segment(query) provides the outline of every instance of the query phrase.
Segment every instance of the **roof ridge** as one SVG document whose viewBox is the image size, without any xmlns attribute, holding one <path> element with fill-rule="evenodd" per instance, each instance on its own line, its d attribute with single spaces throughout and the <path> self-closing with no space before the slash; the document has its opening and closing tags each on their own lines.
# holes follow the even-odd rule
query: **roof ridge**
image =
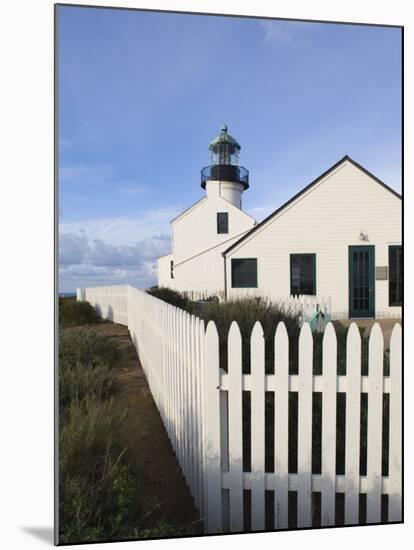
<svg viewBox="0 0 414 550">
<path fill-rule="evenodd" d="M 401 195 L 396 191 L 390 187 L 377 177 L 366 169 L 347 154 L 346 154 L 329 168 L 319 176 L 297 193 L 249 231 L 222 253 L 223 256 L 233 249 L 275 216 L 282 211 L 293 202 L 319 182 L 326 177 L 343 163 L 347 160 L 349 162 L 369 176 L 391 193 L 401 199 Z"/>
</svg>

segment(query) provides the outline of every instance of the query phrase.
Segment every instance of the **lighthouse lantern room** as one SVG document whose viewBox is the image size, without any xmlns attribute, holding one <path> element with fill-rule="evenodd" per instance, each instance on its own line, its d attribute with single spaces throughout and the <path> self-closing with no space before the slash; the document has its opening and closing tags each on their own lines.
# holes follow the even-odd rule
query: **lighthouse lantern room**
<svg viewBox="0 0 414 550">
<path fill-rule="evenodd" d="M 217 192 L 217 185 L 220 196 L 232 203 L 236 207 L 241 208 L 241 200 L 243 191 L 249 187 L 249 173 L 247 169 L 241 166 L 239 159 L 241 146 L 228 132 L 227 126 L 223 125 L 219 135 L 210 143 L 209 148 L 211 155 L 211 165 L 203 168 L 201 172 L 201 187 L 207 190 L 207 195 L 214 185 L 214 191 Z"/>
</svg>

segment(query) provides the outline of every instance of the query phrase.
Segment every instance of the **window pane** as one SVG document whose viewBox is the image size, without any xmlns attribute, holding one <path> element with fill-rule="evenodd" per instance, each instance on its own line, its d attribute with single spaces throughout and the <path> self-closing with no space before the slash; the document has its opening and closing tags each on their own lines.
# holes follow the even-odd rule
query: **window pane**
<svg viewBox="0 0 414 550">
<path fill-rule="evenodd" d="M 402 273 L 403 269 L 402 262 L 402 246 L 390 246 L 389 249 L 389 306 L 398 306 L 402 305 Z"/>
<path fill-rule="evenodd" d="M 222 233 L 228 233 L 228 213 L 217 213 L 217 233 L 221 234 Z"/>
<path fill-rule="evenodd" d="M 291 295 L 300 294 L 316 295 L 315 265 L 315 254 L 293 254 L 290 256 L 291 262 Z"/>
<path fill-rule="evenodd" d="M 253 288 L 257 287 L 257 259 L 250 258 L 252 259 L 232 259 L 232 288 Z"/>
</svg>

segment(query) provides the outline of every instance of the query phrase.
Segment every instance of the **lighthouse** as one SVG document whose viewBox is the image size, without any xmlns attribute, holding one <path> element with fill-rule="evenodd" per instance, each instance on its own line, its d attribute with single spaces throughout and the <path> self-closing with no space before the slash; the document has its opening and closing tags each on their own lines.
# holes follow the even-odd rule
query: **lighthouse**
<svg viewBox="0 0 414 550">
<path fill-rule="evenodd" d="M 229 135 L 227 126 L 223 125 L 218 136 L 213 139 L 208 148 L 211 156 L 210 165 L 201 169 L 201 186 L 205 192 L 203 197 L 176 216 L 171 222 L 171 252 L 158 259 L 158 285 L 175 289 L 180 291 L 209 289 L 209 292 L 216 289 L 222 289 L 225 275 L 222 252 L 243 235 L 255 226 L 256 220 L 242 210 L 242 194 L 249 186 L 249 171 L 239 163 L 241 146 L 233 136 Z"/>
<path fill-rule="evenodd" d="M 240 209 L 242 208 L 242 194 L 249 186 L 249 174 L 248 170 L 240 165 L 240 153 L 241 147 L 237 140 L 228 133 L 228 127 L 223 125 L 218 136 L 213 139 L 209 145 L 209 150 L 211 154 L 211 165 L 204 167 L 201 171 L 201 187 L 206 190 L 207 196 L 211 196 L 218 195 Z"/>
</svg>

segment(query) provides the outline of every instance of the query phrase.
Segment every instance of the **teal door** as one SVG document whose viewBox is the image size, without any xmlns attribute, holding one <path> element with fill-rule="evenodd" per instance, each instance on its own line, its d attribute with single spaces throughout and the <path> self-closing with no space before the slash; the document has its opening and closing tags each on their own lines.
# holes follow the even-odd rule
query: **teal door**
<svg viewBox="0 0 414 550">
<path fill-rule="evenodd" d="M 375 317 L 375 248 L 370 244 L 365 246 L 349 246 L 349 318 L 364 317 L 371 318 Z"/>
</svg>

